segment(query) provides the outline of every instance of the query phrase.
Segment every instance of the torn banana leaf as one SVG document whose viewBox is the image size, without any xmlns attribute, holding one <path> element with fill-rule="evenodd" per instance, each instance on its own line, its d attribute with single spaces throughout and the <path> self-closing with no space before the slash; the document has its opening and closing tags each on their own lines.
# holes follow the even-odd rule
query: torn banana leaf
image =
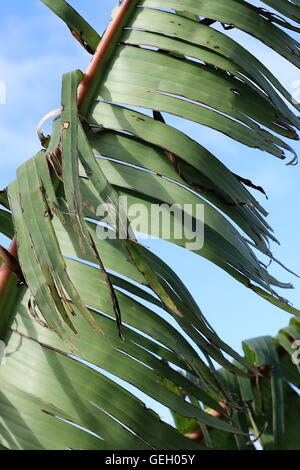
<svg viewBox="0 0 300 470">
<path fill-rule="evenodd" d="M 65 0 L 41 0 L 42 2 L 64 21 L 70 30 L 73 35 L 88 52 L 94 54 L 99 43 L 101 38 L 97 32 L 85 21 L 83 17 L 76 12 Z"/>
<path fill-rule="evenodd" d="M 15 231 L 20 265 L 25 279 L 25 286 L 12 276 L 7 290 L 0 300 L 0 335 L 6 346 L 5 364 L 0 366 L 0 448 L 25 449 L 63 448 L 116 450 L 191 449 L 253 449 L 256 439 L 267 449 L 298 447 L 291 428 L 297 429 L 299 398 L 289 384 L 299 388 L 299 367 L 292 361 L 299 336 L 299 317 L 273 339 L 268 337 L 245 341 L 243 358 L 218 336 L 179 277 L 157 256 L 136 240 L 136 232 L 158 236 L 207 258 L 245 286 L 278 307 L 299 316 L 299 311 L 286 302 L 275 290 L 292 286 L 275 279 L 258 257 L 258 251 L 274 260 L 269 242 L 278 242 L 266 220 L 267 212 L 247 188 L 265 191 L 256 183 L 235 174 L 202 145 L 168 124 L 168 115 L 193 122 L 222 133 L 239 143 L 283 159 L 292 154 L 291 165 L 297 162 L 296 154 L 287 141 L 298 141 L 300 104 L 263 63 L 228 35 L 227 29 L 235 27 L 279 54 L 293 64 L 299 66 L 299 46 L 295 33 L 299 32 L 299 1 L 265 0 L 272 11 L 241 0 L 132 0 L 114 27 L 109 47 L 101 46 L 101 62 L 78 109 L 77 90 L 83 75 L 76 71 L 63 76 L 61 115 L 55 120 L 49 146 L 18 168 L 16 181 L 0 194 L 0 232 L 12 238 Z M 101 38 L 67 2 L 41 0 L 63 20 L 83 47 L 93 55 Z M 146 408 L 151 400 L 173 413 L 178 430 L 161 421 L 156 413 Z M 197 426 L 202 438 L 197 443 L 183 436 Z M 136 204 L 142 205 L 144 211 L 137 222 Z M 174 209 L 174 203 L 184 208 L 181 219 Z M 126 200 L 127 212 L 118 204 Z M 216 371 L 216 362 L 225 369 Z M 161 217 L 169 223 L 162 226 Z"/>
<path fill-rule="evenodd" d="M 163 3 L 163 8 L 168 9 L 183 10 L 215 20 L 225 24 L 231 25 L 253 36 L 273 49 L 292 63 L 299 67 L 299 43 L 278 27 L 272 23 L 269 19 L 263 17 L 261 10 L 254 7 L 250 3 L 240 0 L 215 0 L 211 3 L 204 0 L 199 0 L 196 2 L 193 0 L 165 0 Z M 141 5 L 144 7 L 162 8 L 162 4 L 161 0 L 142 0 Z"/>
</svg>

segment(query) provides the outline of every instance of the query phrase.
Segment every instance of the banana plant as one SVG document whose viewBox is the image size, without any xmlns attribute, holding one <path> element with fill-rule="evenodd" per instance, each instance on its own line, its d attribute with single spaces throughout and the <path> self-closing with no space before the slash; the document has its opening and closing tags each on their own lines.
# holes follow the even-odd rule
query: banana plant
<svg viewBox="0 0 300 470">
<path fill-rule="evenodd" d="M 267 336 L 247 340 L 243 342 L 245 357 L 253 366 L 257 367 L 257 373 L 247 378 L 234 375 L 223 368 L 218 370 L 219 376 L 223 383 L 231 392 L 240 407 L 239 411 L 235 410 L 233 416 L 245 433 L 243 437 L 212 428 L 208 429 L 196 420 L 184 416 L 172 411 L 176 427 L 180 433 L 187 436 L 195 442 L 206 444 L 208 447 L 219 450 L 254 450 L 258 448 L 265 450 L 276 450 L 280 449 L 293 450 L 299 450 L 299 423 L 300 403 L 299 394 L 300 380 L 299 376 L 300 354 L 300 325 L 299 318 L 294 317 L 287 328 L 282 329 L 275 338 Z M 184 401 L 189 398 L 194 405 L 199 407 L 203 406 L 198 400 L 191 396 L 184 390 L 165 378 L 163 384 L 167 389 L 172 391 Z M 222 414 L 206 407 L 206 411 L 213 416 L 223 419 Z M 188 378 L 196 383 L 200 380 L 187 373 Z M 250 440 L 246 437 L 250 434 L 256 437 Z M 222 403 L 224 410 L 228 404 Z"/>
<path fill-rule="evenodd" d="M 255 38 L 298 67 L 300 62 L 299 45 L 294 36 L 300 31 L 300 5 L 298 1 L 268 0 L 264 9 L 243 0 L 123 0 L 114 8 L 109 26 L 101 37 L 65 0 L 41 0 L 63 20 L 74 37 L 92 58 L 86 73 L 76 70 L 62 76 L 61 108 L 47 114 L 38 127 L 41 144 L 36 154 L 17 170 L 16 180 L 0 193 L 0 231 L 12 240 L 10 249 L 0 248 L 0 339 L 6 351 L 0 369 L 0 447 L 6 449 L 94 449 L 105 450 L 253 448 L 259 439 L 265 448 L 299 448 L 299 442 L 291 437 L 291 424 L 299 410 L 299 398 L 289 385 L 299 386 L 299 369 L 291 360 L 292 338 L 298 339 L 300 312 L 279 295 L 278 288 L 292 287 L 274 278 L 260 259 L 261 255 L 275 261 L 269 245 L 275 238 L 266 220 L 267 213 L 248 188 L 264 191 L 249 180 L 236 175 L 201 144 L 167 123 L 170 114 L 228 135 L 237 144 L 259 149 L 293 165 L 298 159 L 288 140 L 298 140 L 300 106 L 267 67 L 226 32 L 234 27 Z M 247 288 L 294 316 L 289 330 L 282 331 L 276 341 L 266 338 L 245 342 L 245 358 L 236 352 L 216 333 L 183 283 L 170 267 L 141 243 L 138 231 L 154 235 L 191 250 L 218 266 Z M 162 421 L 157 413 L 147 408 L 149 398 L 172 410 L 176 427 Z M 189 227 L 202 227 L 204 243 L 195 248 L 183 224 L 189 220 Z M 44 136 L 42 128 L 47 119 L 54 118 L 51 136 Z M 171 228 L 168 233 L 160 223 L 161 214 L 170 216 Z M 135 207 L 144 207 L 136 225 Z M 286 351 L 283 366 L 277 345 Z M 179 218 L 174 206 L 184 207 L 183 216 Z"/>
</svg>

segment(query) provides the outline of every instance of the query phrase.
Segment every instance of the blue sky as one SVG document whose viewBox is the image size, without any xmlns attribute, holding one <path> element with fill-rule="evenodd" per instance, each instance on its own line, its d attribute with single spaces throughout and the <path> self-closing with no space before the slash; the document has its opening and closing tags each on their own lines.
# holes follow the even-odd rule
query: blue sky
<svg viewBox="0 0 300 470">
<path fill-rule="evenodd" d="M 0 79 L 7 83 L 7 103 L 0 106 L 0 148 L 1 162 L 0 187 L 4 187 L 15 178 L 16 167 L 40 149 L 35 130 L 36 124 L 44 114 L 60 105 L 60 81 L 62 73 L 79 68 L 83 71 L 91 58 L 71 36 L 63 23 L 38 0 L 11 0 L 1 5 L 1 23 Z M 157 253 L 177 272 L 193 294 L 207 318 L 224 340 L 240 351 L 242 339 L 268 334 L 275 335 L 279 328 L 288 324 L 290 316 L 259 298 L 212 264 L 198 256 L 160 241 L 146 242 Z M 289 167 L 283 162 L 267 154 L 243 146 L 220 134 L 192 123 L 184 123 L 183 130 L 210 150 L 234 172 L 248 178 L 265 188 L 269 197 L 268 202 L 260 194 L 256 195 L 270 213 L 269 221 L 282 245 L 273 247 L 274 255 L 295 271 L 300 273 L 299 241 L 300 222 L 299 217 L 300 193 L 298 189 L 299 167 Z M 290 91 L 294 81 L 300 79 L 299 71 L 269 49 L 252 38 L 236 31 L 230 31 L 230 36 L 237 38 L 268 66 Z M 71 0 L 71 4 L 101 33 L 108 23 L 110 10 L 115 6 L 116 0 Z M 296 307 L 300 307 L 300 281 L 274 265 L 270 271 L 282 280 L 294 283 L 295 291 L 280 292 L 287 296 Z M 293 146 L 299 153 L 300 143 Z M 173 118 L 169 118 L 168 123 L 176 122 Z"/>
</svg>

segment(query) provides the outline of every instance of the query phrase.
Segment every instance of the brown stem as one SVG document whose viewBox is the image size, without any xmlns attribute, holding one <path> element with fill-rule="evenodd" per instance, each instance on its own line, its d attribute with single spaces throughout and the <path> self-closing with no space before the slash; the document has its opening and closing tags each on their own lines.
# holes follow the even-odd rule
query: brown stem
<svg viewBox="0 0 300 470">
<path fill-rule="evenodd" d="M 11 267 L 9 264 L 3 264 L 3 265 L 0 270 L 0 297 L 4 292 L 5 290 L 9 280 L 9 278 L 12 272 Z M 11 244 L 9 248 L 9 252 L 13 257 L 17 258 L 17 244 L 16 237 L 14 237 Z"/>
<path fill-rule="evenodd" d="M 78 89 L 78 93 L 77 97 L 78 107 L 81 108 L 87 95 L 90 86 L 113 38 L 121 24 L 124 17 L 134 0 L 123 0 L 118 9 L 113 19 L 109 25 L 102 38 L 93 57 L 91 62 L 87 68 L 85 76 Z M 0 270 L 0 297 L 7 287 L 10 276 L 12 272 L 10 264 L 4 264 Z M 17 259 L 17 244 L 16 237 L 14 237 L 8 251 L 13 257 Z"/>
<path fill-rule="evenodd" d="M 17 257 L 10 253 L 7 249 L 0 245 L 0 257 L 4 263 L 4 264 L 8 266 L 11 271 L 15 273 L 20 280 L 20 281 L 25 282 L 25 281 L 19 262 Z"/>
<path fill-rule="evenodd" d="M 93 58 L 86 71 L 85 76 L 79 86 L 77 99 L 79 108 L 82 106 L 91 84 L 99 68 L 114 37 L 117 32 L 128 9 L 132 5 L 133 0 L 123 0 L 118 9 L 113 19 L 109 25 L 105 32 L 93 57 Z"/>
</svg>

